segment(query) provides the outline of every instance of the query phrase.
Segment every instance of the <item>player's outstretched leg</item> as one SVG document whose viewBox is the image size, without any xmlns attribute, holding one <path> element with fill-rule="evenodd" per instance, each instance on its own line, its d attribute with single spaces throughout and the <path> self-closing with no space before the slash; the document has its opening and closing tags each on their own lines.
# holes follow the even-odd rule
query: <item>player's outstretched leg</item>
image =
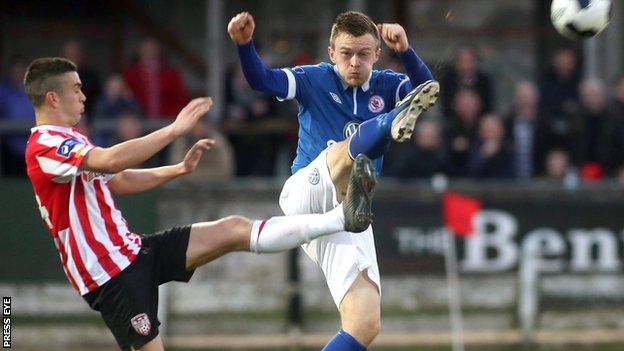
<svg viewBox="0 0 624 351">
<path fill-rule="evenodd" d="M 232 251 L 250 251 L 258 253 L 273 253 L 292 249 L 319 237 L 344 231 L 355 232 L 362 232 L 370 226 L 372 219 L 371 203 L 376 180 L 371 161 L 365 156 L 361 154 L 356 160 L 351 179 L 344 202 L 335 208 L 323 214 L 308 214 L 272 217 L 267 220 L 259 220 L 253 221 L 240 216 L 230 216 L 220 220 L 212 222 L 197 223 L 192 225 L 189 242 L 186 254 L 186 269 L 194 269 Z"/>
<path fill-rule="evenodd" d="M 414 89 L 401 100 L 397 104 L 393 110 L 387 113 L 381 114 L 375 118 L 363 122 L 349 140 L 348 149 L 349 155 L 353 160 L 357 154 L 364 154 L 374 160 L 384 154 L 389 146 L 390 139 L 392 139 L 398 142 L 403 142 L 410 139 L 414 129 L 418 117 L 426 110 L 435 104 L 439 91 L 440 87 L 437 81 L 430 80 L 423 83 Z"/>
<path fill-rule="evenodd" d="M 346 196 L 342 204 L 345 216 L 345 230 L 351 232 L 361 232 L 367 229 L 371 222 L 373 217 L 372 208 L 372 198 L 377 180 L 375 174 L 373 165 L 371 161 L 367 156 L 360 154 L 355 159 L 353 164 Z"/>
</svg>

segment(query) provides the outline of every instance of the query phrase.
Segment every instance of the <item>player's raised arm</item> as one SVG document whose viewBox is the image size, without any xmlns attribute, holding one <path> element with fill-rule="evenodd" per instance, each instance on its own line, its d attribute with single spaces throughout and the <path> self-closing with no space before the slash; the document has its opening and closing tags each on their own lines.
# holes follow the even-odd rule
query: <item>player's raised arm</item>
<svg viewBox="0 0 624 351">
<path fill-rule="evenodd" d="M 255 23 L 251 14 L 247 12 L 242 12 L 233 17 L 229 23 L 227 29 L 230 37 L 237 45 L 237 50 L 244 76 L 252 89 L 276 96 L 280 98 L 286 98 L 288 94 L 288 79 L 285 72 L 280 69 L 268 69 L 259 56 L 254 46 L 252 38 L 255 27 Z"/>
<path fill-rule="evenodd" d="M 107 173 L 116 173 L 140 164 L 148 159 L 177 138 L 189 132 L 201 117 L 205 115 L 211 107 L 212 103 L 211 97 L 194 99 L 180 111 L 175 121 L 169 125 L 153 132 L 145 136 L 127 141 L 107 148 L 93 148 L 85 157 L 85 159 L 81 165 L 81 169 Z"/>
<path fill-rule="evenodd" d="M 180 163 L 174 165 L 145 169 L 128 169 L 119 173 L 108 182 L 109 187 L 114 193 L 119 195 L 137 193 L 149 190 L 175 178 L 191 173 L 195 170 L 201 158 L 203 152 L 208 151 L 214 145 L 215 141 L 211 139 L 201 139 L 190 148 L 185 157 Z"/>
<path fill-rule="evenodd" d="M 426 81 L 434 79 L 432 74 L 429 68 L 409 45 L 407 35 L 404 29 L 401 25 L 395 23 L 391 24 L 387 23 L 383 23 L 377 25 L 381 37 L 388 47 L 395 51 L 399 56 L 406 70 L 411 82 L 412 87 L 418 86 Z M 407 87 L 406 91 L 410 91 L 411 87 Z"/>
</svg>

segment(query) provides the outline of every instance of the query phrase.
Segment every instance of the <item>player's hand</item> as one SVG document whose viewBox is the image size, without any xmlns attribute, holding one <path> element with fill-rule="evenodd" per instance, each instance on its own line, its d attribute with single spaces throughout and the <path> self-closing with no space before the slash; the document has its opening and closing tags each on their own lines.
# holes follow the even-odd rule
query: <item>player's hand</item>
<svg viewBox="0 0 624 351">
<path fill-rule="evenodd" d="M 247 12 L 242 12 L 233 17 L 229 23 L 227 29 L 229 35 L 232 40 L 238 45 L 243 45 L 248 43 L 251 39 L 254 31 L 255 25 L 253 18 L 251 14 Z"/>
<path fill-rule="evenodd" d="M 194 99 L 190 102 L 181 110 L 176 119 L 170 126 L 173 134 L 176 138 L 186 134 L 192 129 L 199 120 L 202 117 L 207 113 L 212 105 L 212 99 L 208 97 Z"/>
<path fill-rule="evenodd" d="M 409 45 L 406 33 L 404 29 L 401 25 L 395 23 L 391 24 L 387 23 L 377 24 L 377 26 L 381 37 L 389 48 L 393 49 L 395 52 L 402 53 L 408 50 Z"/>
<path fill-rule="evenodd" d="M 215 143 L 215 141 L 211 139 L 201 139 L 194 144 L 189 150 L 185 156 L 184 160 L 180 164 L 181 168 L 185 174 L 193 172 L 196 168 L 199 162 L 204 151 L 209 151 Z"/>
</svg>

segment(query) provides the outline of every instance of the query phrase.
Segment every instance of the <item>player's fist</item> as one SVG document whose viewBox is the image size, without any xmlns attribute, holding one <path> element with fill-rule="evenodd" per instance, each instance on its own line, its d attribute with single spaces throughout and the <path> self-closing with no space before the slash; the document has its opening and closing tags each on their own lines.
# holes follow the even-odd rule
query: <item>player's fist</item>
<svg viewBox="0 0 624 351">
<path fill-rule="evenodd" d="M 255 25 L 253 18 L 251 14 L 247 12 L 242 12 L 233 17 L 229 23 L 227 29 L 229 35 L 232 40 L 238 45 L 243 45 L 248 43 L 251 39 L 254 31 Z"/>
<path fill-rule="evenodd" d="M 409 45 L 406 33 L 404 29 L 401 25 L 395 23 L 393 24 L 383 23 L 377 25 L 381 37 L 384 41 L 388 47 L 399 53 L 407 51 L 409 47 Z"/>
</svg>

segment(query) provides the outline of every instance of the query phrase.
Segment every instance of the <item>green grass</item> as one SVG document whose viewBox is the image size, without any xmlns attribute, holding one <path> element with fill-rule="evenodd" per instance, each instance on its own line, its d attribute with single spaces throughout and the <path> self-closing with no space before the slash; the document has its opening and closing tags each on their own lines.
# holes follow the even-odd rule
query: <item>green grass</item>
<svg viewBox="0 0 624 351">
<path fill-rule="evenodd" d="M 494 347 L 474 346 L 465 347 L 465 351 L 590 351 L 620 351 L 624 350 L 624 344 L 609 344 L 607 345 L 595 345 L 573 346 L 567 345 L 555 347 L 533 346 L 526 347 L 518 345 Z M 389 347 L 379 348 L 374 346 L 369 349 L 372 351 L 452 351 L 452 347 Z M 318 348 L 302 348 L 298 349 L 288 348 L 273 348 L 265 350 L 288 351 L 318 351 Z M 193 349 L 169 348 L 168 351 L 211 351 L 216 349 Z M 228 349 L 228 351 L 249 351 L 245 349 Z M 264 351 L 265 349 L 253 349 L 260 351 Z"/>
<path fill-rule="evenodd" d="M 590 345 L 573 347 L 569 346 L 553 347 L 552 348 L 535 346 L 524 348 L 520 346 L 490 347 L 466 347 L 466 351 L 591 351 L 619 351 L 624 350 L 624 345 L 620 344 L 592 346 Z M 452 351 L 451 347 L 432 347 L 428 348 L 408 347 L 382 348 L 370 347 L 370 351 Z M 273 349 L 253 349 L 259 351 L 318 351 L 318 348 L 305 348 L 301 349 L 283 348 Z M 110 348 L 73 348 L 72 351 L 110 351 Z M 172 348 L 167 348 L 167 351 L 213 351 L 216 349 L 194 349 Z M 228 349 L 228 351 L 250 351 L 247 349 Z M 23 351 L 35 351 L 35 349 L 26 349 Z"/>
</svg>

